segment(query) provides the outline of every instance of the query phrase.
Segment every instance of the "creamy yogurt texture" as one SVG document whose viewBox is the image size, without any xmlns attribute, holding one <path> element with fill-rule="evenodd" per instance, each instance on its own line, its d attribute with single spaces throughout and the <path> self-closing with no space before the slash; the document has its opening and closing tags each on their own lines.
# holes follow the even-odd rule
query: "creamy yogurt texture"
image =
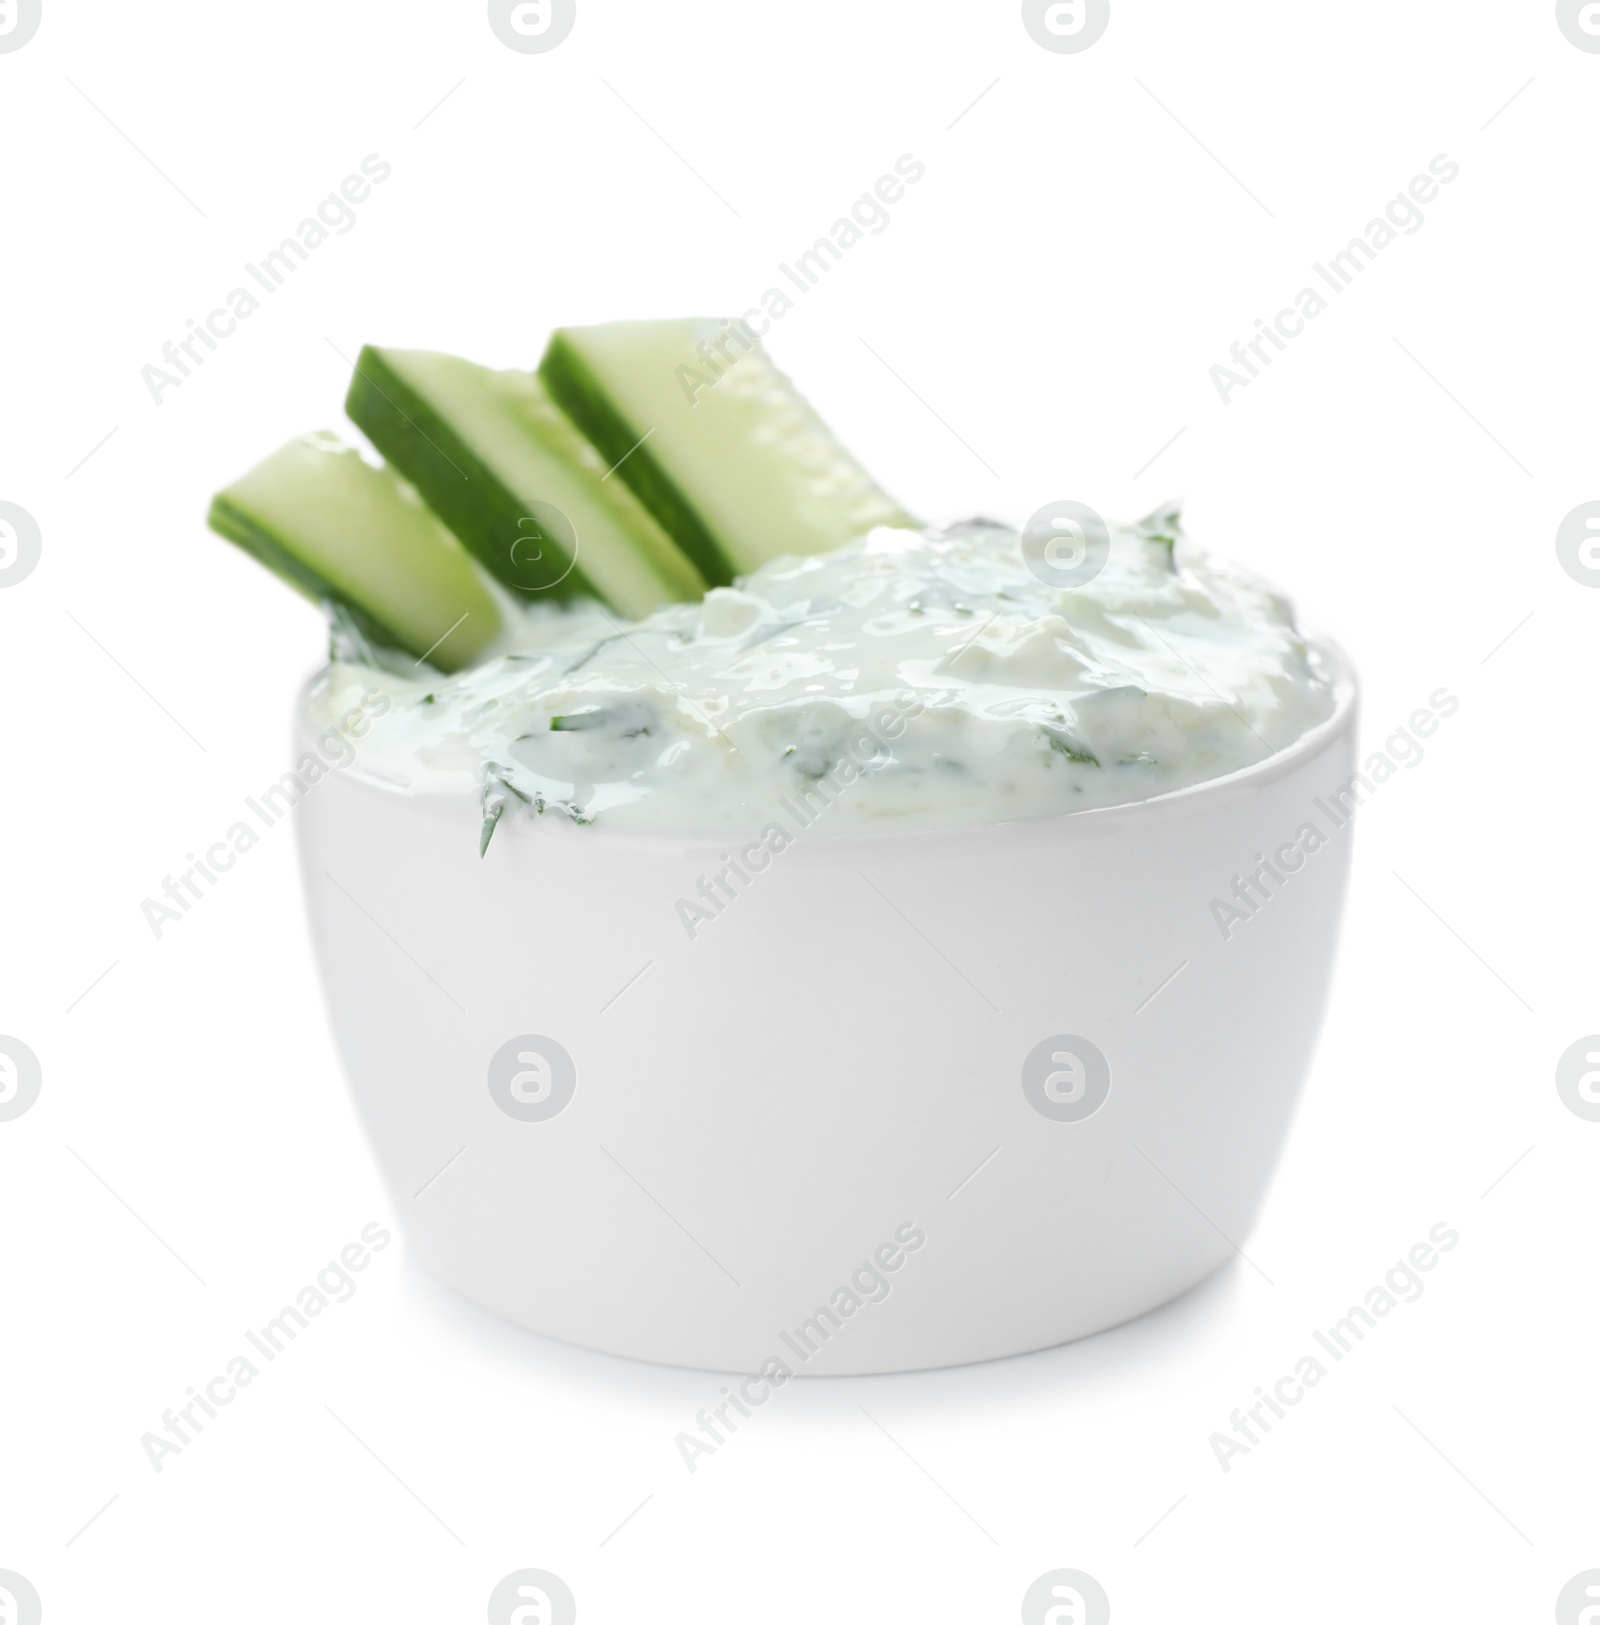
<svg viewBox="0 0 1600 1625">
<path fill-rule="evenodd" d="M 451 678 L 374 668 L 347 647 L 310 690 L 310 723 L 330 729 L 376 687 L 392 701 L 357 742 L 354 771 L 399 790 L 460 796 L 482 811 L 485 841 L 503 815 L 558 817 L 605 827 L 683 834 L 753 832 L 800 809 L 818 833 L 995 822 L 1133 802 L 1225 774 L 1267 757 L 1331 714 L 1335 697 L 1330 663 L 1296 630 L 1289 602 L 1261 581 L 1188 543 L 1170 510 L 1113 533 L 1105 566 L 1082 586 L 1054 586 L 1015 530 L 979 519 L 934 533 L 881 528 L 829 555 L 776 560 L 735 585 L 627 624 L 595 604 L 530 609 L 493 659 Z"/>
</svg>

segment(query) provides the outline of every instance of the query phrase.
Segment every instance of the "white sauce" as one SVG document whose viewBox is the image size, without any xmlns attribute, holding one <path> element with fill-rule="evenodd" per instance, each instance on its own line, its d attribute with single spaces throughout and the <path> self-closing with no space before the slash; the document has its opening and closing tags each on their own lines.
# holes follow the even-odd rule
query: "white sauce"
<svg viewBox="0 0 1600 1625">
<path fill-rule="evenodd" d="M 401 790 L 457 796 L 490 814 L 567 816 L 606 827 L 688 834 L 755 833 L 790 804 L 825 810 L 818 832 L 996 822 L 1133 802 L 1232 772 L 1283 748 L 1334 709 L 1331 667 L 1296 630 L 1288 601 L 1255 578 L 1179 540 L 1170 514 L 1166 524 L 1113 531 L 1109 560 L 1082 587 L 1049 586 L 1030 570 L 1016 532 L 981 520 L 930 534 L 883 528 L 827 556 L 780 560 L 697 604 L 673 605 L 634 625 L 592 605 L 531 610 L 500 656 L 457 676 L 419 678 L 338 660 L 311 690 L 310 721 L 325 730 L 376 687 L 393 702 L 357 742 L 354 771 Z"/>
</svg>

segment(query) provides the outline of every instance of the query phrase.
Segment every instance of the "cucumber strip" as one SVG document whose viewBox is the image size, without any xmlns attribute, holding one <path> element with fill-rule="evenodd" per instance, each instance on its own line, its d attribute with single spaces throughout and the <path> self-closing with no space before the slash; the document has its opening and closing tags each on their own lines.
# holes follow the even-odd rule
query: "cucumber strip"
<svg viewBox="0 0 1600 1625">
<path fill-rule="evenodd" d="M 293 440 L 213 498 L 208 524 L 313 601 L 342 604 L 365 634 L 450 672 L 471 663 L 501 632 L 501 613 L 475 566 L 411 488 L 387 468 L 375 468 L 332 433 L 318 432 Z"/>
<path fill-rule="evenodd" d="M 707 580 L 720 585 L 780 555 L 826 552 L 877 525 L 914 525 L 914 521 L 873 482 L 742 324 L 702 318 L 557 329 L 539 366 L 548 391 L 629 485 Z"/>
<path fill-rule="evenodd" d="M 359 357 L 346 404 L 347 412 L 385 456 L 409 479 L 465 546 L 505 585 L 523 595 L 591 592 L 630 619 L 639 619 L 667 602 L 699 599 L 706 587 L 696 571 L 621 479 L 608 477 L 608 465 L 550 398 L 536 376 L 526 371 L 495 371 L 444 354 L 367 347 Z"/>
</svg>

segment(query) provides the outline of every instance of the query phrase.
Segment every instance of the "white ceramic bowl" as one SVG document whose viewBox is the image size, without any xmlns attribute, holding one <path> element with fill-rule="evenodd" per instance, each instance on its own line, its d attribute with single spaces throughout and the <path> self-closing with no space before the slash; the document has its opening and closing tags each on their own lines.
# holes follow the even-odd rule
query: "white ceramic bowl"
<svg viewBox="0 0 1600 1625">
<path fill-rule="evenodd" d="M 317 784 L 298 812 L 309 911 L 332 1021 L 360 1111 L 410 1243 L 438 1275 L 468 1298 L 540 1333 L 614 1353 L 703 1368 L 845 1374 L 929 1368 L 1034 1350 L 1110 1327 L 1179 1295 L 1231 1257 L 1251 1227 L 1287 1131 L 1325 1003 L 1350 853 L 1328 797 L 1354 769 L 1355 681 L 1341 655 L 1328 651 L 1340 678 L 1335 715 L 1259 766 L 1136 805 L 942 832 L 799 836 L 690 939 L 676 905 L 729 845 L 507 817 L 480 861 L 475 803 L 391 792 L 346 771 Z M 1263 853 L 1283 878 L 1226 936 L 1214 909 Z M 1105 1056 L 1111 1080 L 1103 1102 L 1090 1044 Z M 1307 823 L 1328 839 L 1311 855 Z"/>
</svg>

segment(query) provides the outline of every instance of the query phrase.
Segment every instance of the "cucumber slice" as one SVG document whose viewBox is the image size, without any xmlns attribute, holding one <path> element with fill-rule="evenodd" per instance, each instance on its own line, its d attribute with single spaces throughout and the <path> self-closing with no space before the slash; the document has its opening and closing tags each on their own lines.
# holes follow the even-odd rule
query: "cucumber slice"
<svg viewBox="0 0 1600 1625">
<path fill-rule="evenodd" d="M 911 525 L 915 522 L 877 486 L 773 363 L 749 330 L 736 323 L 691 319 L 557 329 L 539 367 L 551 395 L 625 479 L 708 581 L 720 585 L 782 554 L 811 554 L 833 549 L 876 525 Z"/>
<path fill-rule="evenodd" d="M 533 373 L 494 370 L 435 352 L 366 348 L 362 349 L 346 403 L 347 412 L 378 448 L 417 488 L 470 552 L 507 586 L 522 594 L 592 592 L 628 618 L 640 619 L 662 604 L 702 597 L 706 584 L 657 523 L 555 404 Z"/>
<path fill-rule="evenodd" d="M 411 488 L 387 468 L 375 468 L 331 433 L 318 432 L 293 440 L 213 498 L 208 523 L 313 601 L 331 600 L 344 606 L 365 633 L 449 672 L 469 664 L 501 632 L 501 613 L 475 566 Z"/>
</svg>

